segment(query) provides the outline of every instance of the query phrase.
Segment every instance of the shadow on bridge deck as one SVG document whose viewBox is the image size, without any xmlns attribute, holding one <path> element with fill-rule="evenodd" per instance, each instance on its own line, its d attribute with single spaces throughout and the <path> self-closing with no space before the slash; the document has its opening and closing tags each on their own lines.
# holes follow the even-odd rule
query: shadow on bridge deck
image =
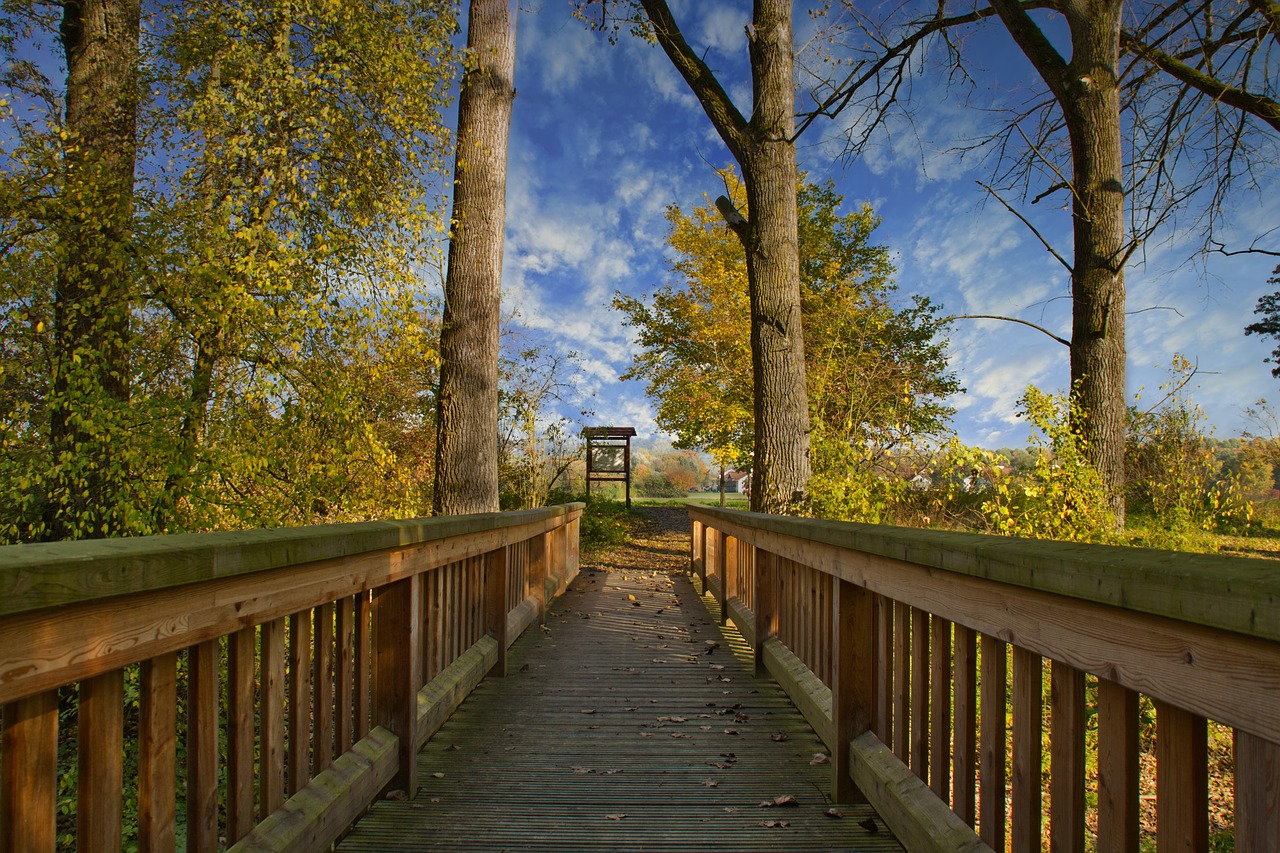
<svg viewBox="0 0 1280 853">
<path fill-rule="evenodd" d="M 867 806 L 834 807 L 828 800 L 830 765 L 814 761 L 825 747 L 773 680 L 754 676 L 749 650 L 735 630 L 721 631 L 713 599 L 699 596 L 684 575 L 617 567 L 610 572 L 585 569 L 549 614 L 544 631 L 533 627 L 511 648 L 508 677 L 486 679 L 426 746 L 418 759 L 421 790 L 414 801 L 379 800 L 339 846 L 340 851 L 646 851 L 898 851 L 902 849 Z M 763 808 L 760 803 L 788 797 L 796 804 Z"/>
</svg>

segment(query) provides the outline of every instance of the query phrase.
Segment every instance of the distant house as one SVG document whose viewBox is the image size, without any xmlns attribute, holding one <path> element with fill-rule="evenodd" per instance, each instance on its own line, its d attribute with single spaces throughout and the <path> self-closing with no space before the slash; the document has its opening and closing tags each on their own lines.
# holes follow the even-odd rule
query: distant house
<svg viewBox="0 0 1280 853">
<path fill-rule="evenodd" d="M 724 490 L 727 493 L 742 494 L 750 494 L 751 476 L 750 472 L 728 471 L 724 475 Z"/>
<path fill-rule="evenodd" d="M 909 480 L 909 487 L 915 491 L 929 491 L 933 486 L 933 479 L 924 472 L 918 474 Z"/>
</svg>

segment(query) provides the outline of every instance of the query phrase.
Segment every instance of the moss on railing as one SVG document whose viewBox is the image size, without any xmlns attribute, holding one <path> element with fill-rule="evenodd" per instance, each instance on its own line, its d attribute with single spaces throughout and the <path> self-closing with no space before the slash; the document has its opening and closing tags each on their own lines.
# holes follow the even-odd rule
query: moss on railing
<svg viewBox="0 0 1280 853">
<path fill-rule="evenodd" d="M 1269 640 L 1280 640 L 1280 563 L 1254 558 L 1183 553 L 1117 546 L 1098 545 L 788 517 L 696 506 L 689 511 L 715 519 L 728 529 L 739 525 L 747 542 L 760 534 L 747 535 L 747 528 L 986 579 L 1232 631 Z"/>
<path fill-rule="evenodd" d="M 338 558 L 536 524 L 544 524 L 583 508 L 581 502 L 559 506 L 513 512 L 331 525 L 0 546 L 0 616 L 117 595 L 126 595 L 317 561 Z"/>
</svg>

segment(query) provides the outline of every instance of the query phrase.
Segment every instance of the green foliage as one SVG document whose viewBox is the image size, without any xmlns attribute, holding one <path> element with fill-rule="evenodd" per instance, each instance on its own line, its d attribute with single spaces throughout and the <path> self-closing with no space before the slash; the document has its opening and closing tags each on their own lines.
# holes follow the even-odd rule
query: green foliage
<svg viewBox="0 0 1280 853">
<path fill-rule="evenodd" d="M 992 531 L 1007 535 L 1074 541 L 1107 541 L 1112 523 L 1104 486 L 1096 469 L 1090 464 L 1084 442 L 1076 426 L 1085 413 L 1070 407 L 1065 397 L 1045 393 L 1029 386 L 1020 400 L 1022 414 L 1037 430 L 1028 441 L 1035 451 L 1035 466 L 1018 481 L 1000 477 L 991 483 L 989 499 L 982 505 Z"/>
<path fill-rule="evenodd" d="M 498 458 L 501 509 L 534 508 L 548 504 L 551 487 L 584 455 L 580 424 L 567 416 L 551 414 L 551 408 L 578 396 L 579 358 L 576 353 L 557 354 L 544 344 L 534 342 L 518 328 L 510 325 L 504 332 L 503 350 L 499 367 Z M 579 414 L 584 418 L 591 413 L 583 407 Z"/>
<path fill-rule="evenodd" d="M 843 199 L 830 184 L 802 184 L 798 196 L 802 304 L 811 416 L 813 465 L 818 482 L 811 482 L 810 511 L 834 518 L 878 518 L 894 487 L 882 482 L 891 475 L 890 451 L 942 431 L 952 410 L 941 401 L 959 388 L 945 362 L 945 340 L 937 338 L 933 305 L 923 297 L 902 308 L 894 304 L 893 266 L 888 249 L 870 242 L 879 221 L 869 207 L 842 214 Z M 745 467 L 753 447 L 753 385 L 746 261 L 740 244 L 709 200 L 687 214 L 676 206 L 668 209 L 668 243 L 674 251 L 674 283 L 658 288 L 648 299 L 618 295 L 613 302 L 636 332 L 642 350 L 624 377 L 646 380 L 649 397 L 657 403 L 657 423 L 677 437 L 677 446 L 705 449 L 719 466 Z M 721 173 L 739 209 L 745 205 L 742 188 L 731 169 Z"/>
<path fill-rule="evenodd" d="M 636 481 L 634 489 L 637 495 L 643 497 L 663 497 L 674 498 L 688 495 L 688 488 L 682 488 L 671 481 L 665 473 L 655 471 Z"/>
<path fill-rule="evenodd" d="M 1129 434 L 1126 444 L 1127 510 L 1137 524 L 1175 536 L 1197 530 L 1231 533 L 1245 533 L 1253 520 L 1253 508 L 1241 483 L 1241 475 L 1251 473 L 1255 481 L 1260 478 L 1246 466 L 1227 471 L 1215 456 L 1203 431 L 1204 411 L 1191 400 L 1185 389 L 1195 374 L 1195 367 L 1181 355 L 1175 355 L 1170 371 L 1170 380 L 1160 389 L 1166 392 L 1157 406 L 1145 411 L 1129 407 Z"/>
<path fill-rule="evenodd" d="M 82 509 L 91 482 L 111 483 L 112 531 L 137 534 L 423 514 L 430 500 L 437 321 L 420 274 L 445 226 L 436 198 L 450 141 L 441 117 L 453 78 L 454 3 L 432 0 L 362 6 L 295 2 L 227 3 L 199 1 L 150 9 L 142 63 L 149 99 L 140 113 L 140 166 L 126 260 L 113 267 L 116 299 L 108 308 L 124 316 L 124 334 L 57 335 L 54 285 L 67 268 L 66 241 L 53 222 L 94 217 L 93 180 L 62 168 L 61 87 L 45 79 L 20 51 L 53 42 L 58 16 L 5 6 L 18 37 L 1 40 L 0 118 L 7 130 L 0 153 L 0 334 L 0 542 L 46 538 L 51 505 L 72 537 L 97 533 L 101 515 Z M 62 351 L 71 365 L 107 363 L 102 348 L 126 347 L 129 394 L 112 396 L 110 375 L 59 368 Z M 52 457 L 52 417 L 70 411 L 78 446 Z"/>
<path fill-rule="evenodd" d="M 1260 297 L 1253 312 L 1262 319 L 1245 327 L 1245 335 L 1257 334 L 1280 341 L 1280 291 Z M 1264 361 L 1276 365 L 1272 369 L 1272 376 L 1280 378 L 1280 346 L 1277 346 Z M 1276 266 L 1273 277 L 1268 280 L 1268 284 L 1280 285 L 1280 266 Z"/>
<path fill-rule="evenodd" d="M 625 544 L 638 519 L 637 515 L 627 509 L 625 503 L 593 495 L 568 495 L 558 494 L 555 502 L 560 503 L 570 500 L 582 501 L 586 504 L 579 525 L 580 546 L 586 552 Z"/>
</svg>

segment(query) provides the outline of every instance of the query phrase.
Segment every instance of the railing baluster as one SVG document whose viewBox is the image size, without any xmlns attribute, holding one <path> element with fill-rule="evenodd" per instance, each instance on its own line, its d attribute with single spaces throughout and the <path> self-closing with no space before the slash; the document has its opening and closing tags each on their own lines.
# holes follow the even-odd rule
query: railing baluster
<svg viewBox="0 0 1280 853">
<path fill-rule="evenodd" d="M 1100 678 L 1098 682 L 1098 824 L 1097 853 L 1137 853 L 1139 846 L 1140 820 L 1139 805 L 1139 694 L 1107 679 Z"/>
<path fill-rule="evenodd" d="M 930 674 L 929 635 L 929 613 L 923 609 L 912 608 L 911 714 L 912 718 L 911 759 L 910 768 L 927 785 L 929 781 L 929 696 Z"/>
<path fill-rule="evenodd" d="M 374 590 L 373 600 L 373 639 L 374 721 L 398 737 L 398 770 L 389 787 L 404 791 L 410 799 L 417 793 L 417 777 L 415 748 L 417 720 L 417 687 L 420 669 L 420 641 L 417 633 L 420 629 L 421 621 L 416 611 L 420 598 L 418 591 L 421 575 L 413 575 Z"/>
<path fill-rule="evenodd" d="M 1011 821 L 1012 853 L 1029 853 L 1040 850 L 1042 817 L 1041 789 L 1043 684 L 1041 657 L 1016 645 L 1013 649 L 1013 744 Z"/>
<path fill-rule="evenodd" d="M 983 634 L 981 641 L 981 689 L 980 778 L 981 782 L 980 803 L 980 838 L 996 851 L 1005 851 L 1006 807 L 1006 745 L 1007 653 L 1006 644 L 998 638 Z"/>
<path fill-rule="evenodd" d="M 508 608 L 506 599 L 509 559 L 508 550 L 504 547 L 490 552 L 485 556 L 486 586 L 484 598 L 485 599 L 487 631 L 494 636 L 498 646 L 497 660 L 488 675 L 501 677 L 507 675 L 507 618 Z"/>
<path fill-rule="evenodd" d="M 956 622 L 954 629 L 954 675 L 953 772 L 952 791 L 953 811 L 970 827 L 976 827 L 975 773 L 977 764 L 976 734 L 977 722 L 977 702 L 976 679 L 977 672 L 976 633 L 971 629 Z"/>
<path fill-rule="evenodd" d="M 1207 799 L 1207 729 L 1205 719 L 1166 702 L 1156 700 L 1157 824 L 1157 853 L 1206 853 L 1208 846 Z"/>
<path fill-rule="evenodd" d="M 3 709 L 3 734 L 0 738 L 0 753 L 3 759 L 0 769 L 0 840 L 0 849 L 15 851 L 53 851 L 55 846 L 58 721 L 58 691 L 49 690 L 9 703 Z"/>
<path fill-rule="evenodd" d="M 289 742 L 288 771 L 288 793 L 292 795 L 302 789 L 310 779 L 310 742 L 312 703 L 312 635 L 313 615 L 310 609 L 290 615 L 289 620 L 288 706 L 288 732 Z"/>
<path fill-rule="evenodd" d="M 910 608 L 904 602 L 894 601 L 894 702 L 893 749 L 900 761 L 910 764 L 911 710 L 910 693 L 911 653 L 911 623 Z"/>
<path fill-rule="evenodd" d="M 76 848 L 79 853 L 119 853 L 122 841 L 123 715 L 124 672 L 113 670 L 81 682 L 79 692 L 77 728 L 78 751 Z"/>
<path fill-rule="evenodd" d="M 374 688 L 374 677 L 372 663 L 372 608 L 371 593 L 362 591 L 356 597 L 355 642 L 355 735 L 357 742 L 367 736 L 370 730 L 372 715 L 371 707 Z"/>
<path fill-rule="evenodd" d="M 756 643 L 754 648 L 755 668 L 757 676 L 765 676 L 767 672 L 764 661 L 764 646 L 769 639 L 777 636 L 778 628 L 778 619 L 777 556 L 770 552 L 757 548 L 755 552 L 754 599 L 756 606 L 754 610 Z"/>
<path fill-rule="evenodd" d="M 831 798 L 836 802 L 865 802 L 866 798 L 853 783 L 849 767 L 850 741 L 869 729 L 874 691 L 874 669 L 873 665 L 874 631 L 871 593 L 864 588 L 833 576 L 831 623 L 834 663 L 831 677 L 833 752 L 831 759 L 833 777 Z"/>
<path fill-rule="evenodd" d="M 284 802 L 285 744 L 285 725 L 284 710 L 285 676 L 284 619 L 280 618 L 263 623 L 260 627 L 260 676 L 259 699 L 260 749 L 259 784 L 259 818 L 264 819 L 278 809 Z"/>
<path fill-rule="evenodd" d="M 876 671 L 876 696 L 873 711 L 873 728 L 883 743 L 892 744 L 893 690 L 893 602 L 884 595 L 874 595 L 876 628 L 876 651 L 874 660 Z"/>
<path fill-rule="evenodd" d="M 952 653 L 951 622 L 936 615 L 931 618 L 931 669 L 931 721 L 930 786 L 935 795 L 945 802 L 950 803 L 951 724 L 952 708 L 951 701 Z"/>
<path fill-rule="evenodd" d="M 547 548 L 547 535 L 543 532 L 533 539 L 530 548 L 530 562 L 528 572 L 528 582 L 531 593 L 535 598 L 537 604 L 538 624 L 545 624 L 548 597 L 547 588 L 548 569 Z"/>
<path fill-rule="evenodd" d="M 333 695 L 334 681 L 333 652 L 334 617 L 334 603 L 327 602 L 315 610 L 313 661 L 314 665 L 313 690 L 314 697 L 313 720 L 312 775 L 318 775 L 332 764 L 334 755 Z"/>
<path fill-rule="evenodd" d="M 1059 661 L 1052 661 L 1051 670 L 1050 817 L 1051 849 L 1055 853 L 1084 853 L 1085 786 L 1085 732 L 1086 718 L 1084 673 Z"/>
<path fill-rule="evenodd" d="M 219 642 L 214 640 L 201 643 L 188 649 L 187 750 L 187 777 L 186 812 L 187 850 L 196 853 L 216 850 L 218 843 L 218 708 L 219 692 L 217 679 Z"/>
<path fill-rule="evenodd" d="M 177 705 L 177 653 L 171 652 L 143 661 L 140 670 L 138 772 L 138 841 L 140 853 L 173 853 L 176 843 L 176 729 Z"/>
<path fill-rule="evenodd" d="M 256 631 L 252 626 L 229 635 L 227 639 L 228 678 L 227 787 L 226 801 L 228 842 L 233 843 L 248 834 L 254 824 L 254 691 Z"/>
<path fill-rule="evenodd" d="M 1235 793 L 1235 849 L 1239 851 L 1263 850 L 1280 838 L 1280 745 L 1235 729 L 1234 735 Z"/>
<path fill-rule="evenodd" d="M 336 620 L 336 659 L 337 669 L 335 697 L 337 753 L 341 755 L 348 751 L 353 743 L 353 652 L 354 602 L 352 597 L 345 597 L 337 602 Z"/>
</svg>

